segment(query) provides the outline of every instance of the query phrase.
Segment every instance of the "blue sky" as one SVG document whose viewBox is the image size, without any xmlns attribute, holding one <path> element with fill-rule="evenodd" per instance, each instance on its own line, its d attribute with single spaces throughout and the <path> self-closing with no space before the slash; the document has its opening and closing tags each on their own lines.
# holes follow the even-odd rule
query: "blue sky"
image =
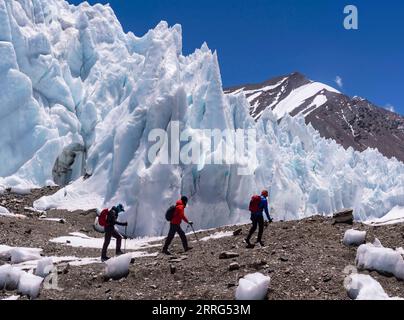
<svg viewBox="0 0 404 320">
<path fill-rule="evenodd" d="M 218 52 L 224 86 L 258 82 L 277 76 L 297 71 L 304 73 L 308 78 L 329 84 L 351 96 L 358 95 L 366 98 L 380 106 L 393 106 L 396 112 L 404 114 L 404 1 L 398 0 L 376 1 L 372 0 L 247 0 L 127 0 L 93 1 L 88 2 L 110 3 L 125 30 L 134 32 L 137 36 L 141 36 L 160 21 L 165 19 L 171 25 L 179 22 L 183 28 L 183 54 L 191 53 L 206 40 L 210 48 Z M 343 26 L 344 15 L 343 10 L 346 4 L 356 5 L 359 11 L 359 30 L 346 30 Z M 342 82 L 342 87 L 338 86 L 335 81 L 338 76 Z M 70 4 L 82 1 L 69 0 Z"/>
</svg>

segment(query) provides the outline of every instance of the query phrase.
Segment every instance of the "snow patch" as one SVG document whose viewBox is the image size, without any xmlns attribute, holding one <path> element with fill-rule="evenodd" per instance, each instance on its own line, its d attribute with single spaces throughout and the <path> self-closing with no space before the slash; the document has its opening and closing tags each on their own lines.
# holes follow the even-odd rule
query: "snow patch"
<svg viewBox="0 0 404 320">
<path fill-rule="evenodd" d="M 375 226 L 388 225 L 402 223 L 404 223 L 404 207 L 400 206 L 396 206 L 385 215 L 383 217 L 376 219 L 371 219 L 367 221 L 363 222 L 366 224 Z"/>
<path fill-rule="evenodd" d="M 0 288 L 4 288 L 11 291 L 16 290 L 18 287 L 19 280 L 21 276 L 23 273 L 23 271 L 17 269 L 8 264 L 5 265 L 1 266 L 0 267 Z"/>
<path fill-rule="evenodd" d="M 49 275 L 52 271 L 54 267 L 53 263 L 53 259 L 48 257 L 49 258 L 44 258 L 40 260 L 37 262 L 37 266 L 35 271 L 35 275 L 44 278 Z"/>
<path fill-rule="evenodd" d="M 0 206 L 0 216 L 14 216 L 14 214 L 10 212 L 7 208 Z"/>
<path fill-rule="evenodd" d="M 265 276 L 260 273 L 256 273 L 252 274 L 248 274 L 243 278 L 239 280 L 239 284 L 236 290 L 236 300 L 264 300 L 267 294 L 270 282 L 270 277 Z"/>
<path fill-rule="evenodd" d="M 366 239 L 366 231 L 360 231 L 351 229 L 346 231 L 344 236 L 343 243 L 347 246 L 358 246 L 365 243 Z"/>
<path fill-rule="evenodd" d="M 321 94 L 320 94 L 316 96 L 313 101 L 310 105 L 300 112 L 300 114 L 302 114 L 306 117 L 315 110 L 326 103 L 327 103 L 328 100 L 326 96 Z"/>
<path fill-rule="evenodd" d="M 43 279 L 44 278 L 27 273 L 24 272 L 19 279 L 18 288 L 17 290 L 20 294 L 29 296 L 29 297 L 34 299 L 38 297 Z"/>
<path fill-rule="evenodd" d="M 39 218 L 39 220 L 48 221 L 54 222 L 65 223 L 66 221 L 65 219 L 61 218 Z"/>
<path fill-rule="evenodd" d="M 119 280 L 121 278 L 126 277 L 129 273 L 129 267 L 132 259 L 132 255 L 130 254 L 125 254 L 118 257 L 116 257 L 112 258 L 105 262 L 106 264 L 105 275 L 107 278 L 111 278 L 115 280 Z"/>
<path fill-rule="evenodd" d="M 31 188 L 17 187 L 12 187 L 11 189 L 11 193 L 13 193 L 21 195 L 27 195 L 31 193 Z"/>
<path fill-rule="evenodd" d="M 338 91 L 333 88 L 321 83 L 313 82 L 297 88 L 294 90 L 285 98 L 278 103 L 273 111 L 276 116 L 279 119 L 283 118 L 286 114 L 290 114 L 294 110 L 308 99 L 316 95 L 320 92 L 324 90 L 339 93 Z M 313 103 L 313 105 L 318 107 L 325 103 L 324 100 L 325 96 L 319 95 Z"/>
<path fill-rule="evenodd" d="M 5 260 L 10 260 L 12 264 L 17 264 L 28 261 L 33 260 L 37 260 L 41 259 L 41 255 L 42 249 L 36 248 L 16 248 L 3 245 L 0 245 L 0 259 Z"/>
<path fill-rule="evenodd" d="M 349 297 L 354 300 L 404 300 L 397 297 L 390 298 L 379 283 L 375 279 L 368 275 L 354 274 L 350 275 L 346 281 L 345 286 Z"/>
<path fill-rule="evenodd" d="M 79 247 L 88 248 L 101 249 L 104 242 L 104 238 L 93 238 L 81 233 L 70 233 L 70 235 L 62 237 L 55 238 L 50 240 L 50 242 L 57 243 L 73 247 Z M 159 247 L 162 244 L 152 244 L 155 242 L 161 242 L 165 237 L 143 237 L 145 238 L 130 239 L 126 240 L 126 248 L 129 250 L 139 250 L 147 248 Z M 115 245 L 116 240 L 111 238 L 111 246 Z"/>
<path fill-rule="evenodd" d="M 0 300 L 7 301 L 7 300 L 10 301 L 15 301 L 20 299 L 20 296 L 18 295 L 13 295 L 6 298 Z"/>
<path fill-rule="evenodd" d="M 200 241 L 207 241 L 217 239 L 228 237 L 229 237 L 233 236 L 233 232 L 227 231 L 229 232 L 217 232 L 211 235 L 201 238 Z"/>
<path fill-rule="evenodd" d="M 376 244 L 364 244 L 359 247 L 357 251 L 356 260 L 356 264 L 358 268 L 377 271 L 382 273 L 386 273 L 394 276 L 399 279 L 404 280 L 404 260 L 400 249 L 394 250 L 389 248 L 385 248 L 381 246 L 380 241 Z"/>
</svg>

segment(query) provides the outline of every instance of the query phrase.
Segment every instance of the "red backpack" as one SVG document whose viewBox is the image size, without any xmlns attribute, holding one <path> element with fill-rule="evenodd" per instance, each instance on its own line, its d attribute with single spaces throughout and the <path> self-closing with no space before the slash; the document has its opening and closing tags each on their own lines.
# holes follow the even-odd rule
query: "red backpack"
<svg viewBox="0 0 404 320">
<path fill-rule="evenodd" d="M 107 226 L 107 218 L 109 213 L 109 209 L 103 209 L 99 217 L 98 221 L 100 226 L 105 227 Z"/>
<path fill-rule="evenodd" d="M 255 213 L 260 212 L 261 208 L 260 207 L 261 200 L 261 196 L 257 195 L 253 195 L 255 196 L 252 196 L 249 207 L 249 211 L 253 213 Z"/>
</svg>

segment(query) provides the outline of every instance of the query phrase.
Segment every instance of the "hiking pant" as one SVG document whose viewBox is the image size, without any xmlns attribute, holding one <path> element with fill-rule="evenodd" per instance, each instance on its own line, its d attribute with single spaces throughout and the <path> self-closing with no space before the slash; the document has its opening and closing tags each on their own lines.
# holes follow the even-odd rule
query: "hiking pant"
<svg viewBox="0 0 404 320">
<path fill-rule="evenodd" d="M 105 230 L 104 245 L 103 243 L 102 253 L 102 257 L 107 257 L 107 250 L 110 243 L 112 237 L 114 237 L 116 240 L 116 253 L 118 253 L 121 251 L 121 247 L 122 237 L 117 230 L 114 229 L 116 228 L 109 228 Z"/>
<path fill-rule="evenodd" d="M 187 239 L 185 233 L 182 229 L 180 225 L 170 224 L 170 227 L 168 235 L 166 239 L 165 244 L 163 248 L 163 251 L 167 251 L 169 246 L 174 238 L 177 232 L 180 237 L 180 238 L 185 251 L 188 247 Z"/>
<path fill-rule="evenodd" d="M 252 214 L 251 217 L 252 222 L 252 226 L 246 240 L 249 241 L 256 230 L 258 225 L 259 228 L 258 233 L 257 242 L 261 242 L 264 229 L 264 219 L 263 215 L 259 215 L 259 216 Z"/>
</svg>

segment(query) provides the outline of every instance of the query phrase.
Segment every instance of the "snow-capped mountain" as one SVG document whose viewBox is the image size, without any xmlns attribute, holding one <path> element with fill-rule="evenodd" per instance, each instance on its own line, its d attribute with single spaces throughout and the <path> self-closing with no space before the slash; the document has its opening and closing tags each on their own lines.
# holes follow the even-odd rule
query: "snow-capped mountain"
<svg viewBox="0 0 404 320">
<path fill-rule="evenodd" d="M 130 234 L 138 236 L 162 234 L 167 226 L 164 215 L 166 209 L 183 193 L 190 198 L 188 214 L 199 229 L 249 221 L 248 204 L 251 196 L 264 188 L 270 188 L 272 213 L 276 219 L 296 219 L 316 214 L 328 214 L 345 207 L 354 207 L 357 220 L 381 217 L 404 206 L 404 165 L 397 160 L 388 160 L 375 150 L 368 150 L 362 153 L 344 149 L 333 141 L 323 139 L 311 125 L 307 126 L 303 117 L 289 117 L 289 103 L 275 113 L 268 107 L 256 122 L 250 115 L 250 105 L 243 93 L 224 94 L 217 55 L 204 44 L 191 55 L 184 56 L 182 52 L 182 32 L 180 24 L 170 27 L 163 21 L 142 37 L 126 34 L 109 6 L 82 4 L 75 7 L 62 0 L 36 0 L 30 1 L 0 0 L 0 80 L 2 91 L 0 98 L 0 190 L 5 187 L 32 188 L 55 184 L 66 186 L 54 195 L 37 200 L 34 206 L 39 209 L 65 208 L 70 210 L 100 208 L 121 203 L 125 205 Z M 250 129 L 256 131 L 257 142 L 256 159 L 246 163 L 252 175 L 238 175 L 240 165 L 230 164 L 214 165 L 206 164 L 223 148 L 221 143 L 198 154 L 199 164 L 161 164 L 161 159 L 169 148 L 172 135 L 162 140 L 157 157 L 151 161 L 148 153 L 152 145 L 149 134 L 155 129 L 171 130 L 174 121 L 179 121 L 182 132 L 191 133 L 199 129 L 216 129 L 223 130 Z M 204 140 L 204 135 L 198 135 L 197 140 Z"/>
<path fill-rule="evenodd" d="M 297 72 L 292 74 L 272 79 L 259 84 L 237 86 L 224 90 L 228 93 L 235 92 L 244 92 L 251 105 L 250 113 L 257 121 L 267 108 L 271 108 L 279 120 L 287 113 L 293 116 L 300 114 L 304 116 L 307 122 L 319 131 L 322 137 L 333 139 L 346 148 L 351 147 L 361 152 L 369 148 L 375 148 L 388 158 L 395 157 L 404 163 L 404 117 L 397 114 L 376 106 L 365 99 L 357 97 L 352 98 L 327 85 L 309 80 L 303 75 Z"/>
</svg>

